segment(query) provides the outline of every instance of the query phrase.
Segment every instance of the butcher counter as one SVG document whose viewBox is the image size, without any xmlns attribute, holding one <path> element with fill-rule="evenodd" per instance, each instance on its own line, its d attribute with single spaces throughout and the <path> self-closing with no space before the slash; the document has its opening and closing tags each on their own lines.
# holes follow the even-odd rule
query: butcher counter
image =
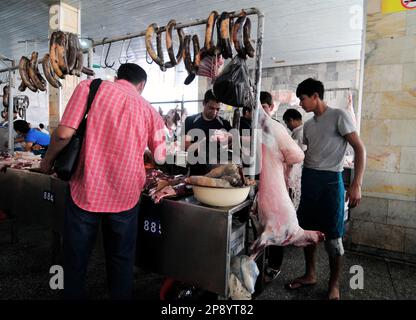
<svg viewBox="0 0 416 320">
<path fill-rule="evenodd" d="M 247 242 L 249 209 L 251 201 L 247 200 L 237 206 L 229 207 L 213 207 L 201 204 L 192 195 L 176 199 L 164 199 L 158 204 L 154 204 L 148 196 L 142 195 L 138 225 L 137 263 L 142 269 L 194 284 L 202 288 L 222 296 L 226 297 L 228 290 L 228 278 L 230 274 L 230 259 L 248 248 Z M 13 217 L 17 226 L 21 228 L 28 226 L 42 226 L 42 230 L 52 230 L 46 237 L 51 237 L 51 264 L 61 264 L 61 246 L 65 200 L 68 183 L 50 176 L 24 170 L 8 169 L 6 172 L 0 172 L 0 208 Z M 99 236 L 97 245 L 101 246 L 101 236 Z"/>
<path fill-rule="evenodd" d="M 247 200 L 240 204 L 232 207 L 214 207 L 201 204 L 193 196 L 177 199 L 163 199 L 160 204 L 154 204 L 150 197 L 143 195 L 141 201 L 138 226 L 137 263 L 142 269 L 171 277 L 178 280 L 195 285 L 224 297 L 228 297 L 228 281 L 230 274 L 230 261 L 233 256 L 245 251 L 248 247 L 247 226 L 251 201 Z"/>
<path fill-rule="evenodd" d="M 154 204 L 149 197 L 142 195 L 138 227 L 137 258 L 137 265 L 145 270 L 161 274 L 185 282 L 189 282 L 225 297 L 227 296 L 230 259 L 234 256 L 248 249 L 248 216 L 250 204 L 249 200 L 233 207 L 212 207 L 201 204 L 192 196 L 176 199 L 162 199 L 161 204 Z M 61 263 L 61 243 L 67 183 L 54 177 L 18 169 L 7 169 L 7 172 L 0 172 L 0 208 L 13 218 L 12 238 L 18 239 L 16 230 L 29 225 L 40 226 L 53 231 L 46 236 L 51 236 L 51 263 Z M 352 173 L 350 169 L 344 171 L 344 182 L 348 185 Z M 259 268 L 263 269 L 263 263 L 259 261 Z M 261 291 L 263 280 L 258 284 Z M 261 255 L 261 261 L 265 258 Z"/>
</svg>

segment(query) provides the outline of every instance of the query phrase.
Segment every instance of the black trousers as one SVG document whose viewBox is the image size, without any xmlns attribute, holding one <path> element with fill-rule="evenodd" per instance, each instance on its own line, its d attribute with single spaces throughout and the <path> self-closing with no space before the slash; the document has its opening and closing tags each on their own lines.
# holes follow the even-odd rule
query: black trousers
<svg viewBox="0 0 416 320">
<path fill-rule="evenodd" d="M 268 246 L 266 249 L 266 257 L 268 261 L 268 262 L 267 266 L 273 269 L 280 269 L 282 264 L 283 258 L 283 247 L 279 246 Z"/>
<path fill-rule="evenodd" d="M 94 246 L 100 223 L 102 228 L 105 254 L 107 277 L 110 289 L 110 295 L 111 299 L 131 299 L 133 288 L 133 275 L 136 247 L 137 224 L 139 208 L 139 204 L 129 210 L 118 213 L 98 213 L 85 211 L 75 205 L 68 190 L 67 195 L 65 213 L 63 245 L 64 253 L 64 298 L 69 299 L 82 299 L 86 297 L 85 292 L 85 287 L 87 267 L 92 250 Z"/>
</svg>

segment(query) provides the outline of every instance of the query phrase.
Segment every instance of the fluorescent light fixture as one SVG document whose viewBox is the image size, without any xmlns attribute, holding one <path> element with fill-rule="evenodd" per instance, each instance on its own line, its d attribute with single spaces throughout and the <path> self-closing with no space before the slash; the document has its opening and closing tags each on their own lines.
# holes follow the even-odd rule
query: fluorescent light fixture
<svg viewBox="0 0 416 320">
<path fill-rule="evenodd" d="M 90 38 L 79 38 L 79 42 L 82 49 L 87 49 L 91 47 L 92 46 L 92 42 Z"/>
<path fill-rule="evenodd" d="M 283 63 L 287 61 L 285 60 L 278 60 L 278 58 L 276 57 L 271 57 L 271 60 L 275 63 Z"/>
</svg>

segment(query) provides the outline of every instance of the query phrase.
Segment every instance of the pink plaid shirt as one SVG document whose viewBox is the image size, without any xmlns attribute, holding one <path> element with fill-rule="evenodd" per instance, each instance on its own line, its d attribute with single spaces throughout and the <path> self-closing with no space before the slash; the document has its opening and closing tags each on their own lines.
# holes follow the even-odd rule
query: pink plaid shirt
<svg viewBox="0 0 416 320">
<path fill-rule="evenodd" d="M 148 146 L 155 156 L 155 161 L 163 161 L 166 151 L 164 129 L 164 123 L 161 117 L 151 105 L 145 99 L 140 96 L 134 86 L 126 80 L 119 80 L 115 82 L 103 81 L 96 95 L 88 114 L 86 136 L 81 150 L 78 168 L 70 180 L 71 195 L 76 205 L 82 209 L 92 212 L 119 212 L 129 210 L 137 204 L 145 181 L 145 173 L 143 157 L 145 148 Z M 60 125 L 77 129 L 85 113 L 91 80 L 84 80 L 77 86 L 68 103 L 62 118 Z"/>
</svg>

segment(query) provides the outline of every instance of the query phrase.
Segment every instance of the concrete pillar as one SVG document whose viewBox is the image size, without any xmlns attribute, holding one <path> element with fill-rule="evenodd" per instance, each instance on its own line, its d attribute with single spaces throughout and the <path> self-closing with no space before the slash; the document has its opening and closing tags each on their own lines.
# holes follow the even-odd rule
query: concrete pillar
<svg viewBox="0 0 416 320">
<path fill-rule="evenodd" d="M 80 81 L 79 77 L 70 75 L 66 75 L 66 79 L 60 80 L 63 88 L 57 89 L 49 85 L 49 125 L 51 132 L 57 127 L 65 109 L 67 103 L 77 85 Z M 80 13 L 80 9 L 75 8 L 64 3 L 60 3 L 50 6 L 49 13 L 49 36 L 55 31 L 60 30 L 66 32 L 74 33 L 79 35 L 81 32 Z"/>
</svg>

